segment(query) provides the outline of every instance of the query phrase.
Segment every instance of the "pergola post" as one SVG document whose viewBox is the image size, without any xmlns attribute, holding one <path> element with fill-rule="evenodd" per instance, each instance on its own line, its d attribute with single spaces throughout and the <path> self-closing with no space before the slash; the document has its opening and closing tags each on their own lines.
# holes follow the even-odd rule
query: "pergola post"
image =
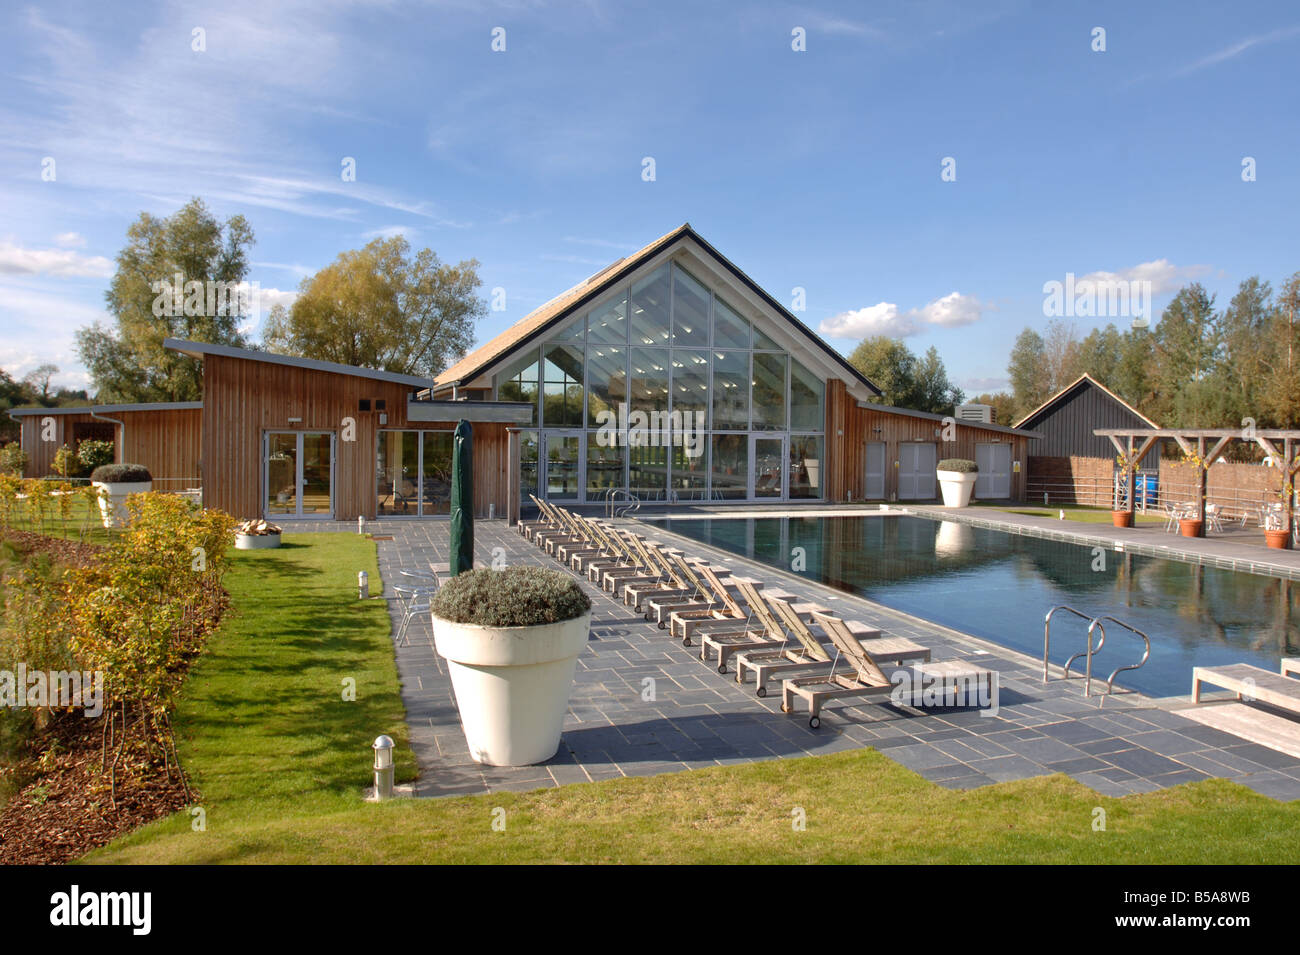
<svg viewBox="0 0 1300 955">
<path fill-rule="evenodd" d="M 1202 538 L 1206 537 L 1206 500 L 1208 488 L 1208 477 L 1209 463 L 1205 459 L 1205 438 L 1200 436 L 1197 440 L 1197 454 L 1199 475 L 1197 497 L 1197 513 L 1200 524 L 1198 536 Z"/>
</svg>

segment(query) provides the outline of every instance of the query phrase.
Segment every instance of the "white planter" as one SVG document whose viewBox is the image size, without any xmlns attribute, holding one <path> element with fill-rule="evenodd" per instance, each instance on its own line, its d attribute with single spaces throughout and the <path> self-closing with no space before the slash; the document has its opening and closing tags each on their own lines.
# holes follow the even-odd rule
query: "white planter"
<svg viewBox="0 0 1300 955">
<path fill-rule="evenodd" d="M 522 766 L 546 761 L 558 750 L 577 658 L 587 642 L 591 613 L 564 622 L 530 627 L 491 628 L 432 618 L 436 651 L 448 661 L 451 678 L 470 754 L 478 762 L 496 766 Z"/>
<path fill-rule="evenodd" d="M 953 557 L 965 555 L 971 551 L 973 544 L 973 526 L 947 520 L 941 521 L 936 535 L 935 546 L 936 555 L 942 557 Z"/>
<path fill-rule="evenodd" d="M 964 507 L 969 504 L 978 475 L 973 473 L 938 470 L 935 475 L 939 481 L 944 507 Z"/>
<path fill-rule="evenodd" d="M 236 549 L 245 550 L 278 548 L 281 544 L 281 533 L 258 535 L 237 533 L 235 543 Z"/>
<path fill-rule="evenodd" d="M 151 491 L 152 481 L 143 482 L 92 482 L 94 487 L 100 490 L 99 504 L 103 526 L 109 528 L 124 526 L 129 522 L 129 515 L 125 504 L 127 496 L 136 493 L 145 493 Z"/>
</svg>

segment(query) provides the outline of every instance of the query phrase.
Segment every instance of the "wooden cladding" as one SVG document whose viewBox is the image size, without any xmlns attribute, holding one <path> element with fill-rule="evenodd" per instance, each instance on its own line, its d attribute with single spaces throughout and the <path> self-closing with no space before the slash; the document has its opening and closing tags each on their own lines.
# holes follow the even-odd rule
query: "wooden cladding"
<svg viewBox="0 0 1300 955">
<path fill-rule="evenodd" d="M 900 460 L 900 444 L 907 442 L 933 442 L 936 446 L 938 459 L 955 457 L 976 460 L 976 445 L 984 443 L 1010 444 L 1012 461 L 1020 463 L 1020 469 L 1011 473 L 1011 500 L 1024 500 L 1028 438 L 960 422 L 955 425 L 955 441 L 944 442 L 941 421 L 890 412 L 885 406 L 862 408 L 847 391 L 844 382 L 833 378 L 827 382 L 826 427 L 828 470 L 826 481 L 826 501 L 831 502 L 859 501 L 867 499 L 866 476 L 866 448 L 869 441 L 885 444 L 884 500 L 897 500 L 899 488 L 896 462 Z"/>
<path fill-rule="evenodd" d="M 41 477 L 52 474 L 54 457 L 60 447 L 66 445 L 74 451 L 81 440 L 103 435 L 109 428 L 116 445 L 116 461 L 145 465 L 155 478 L 166 482 L 166 490 L 178 490 L 183 478 L 196 487 L 200 476 L 202 412 L 198 409 L 162 409 L 142 411 L 116 412 L 106 415 L 111 421 L 81 413 L 23 416 L 21 427 L 21 445 L 30 457 L 24 476 Z M 48 432 L 53 440 L 43 440 Z M 52 423 L 48 429 L 44 425 L 47 420 Z"/>
<path fill-rule="evenodd" d="M 263 487 L 263 434 L 268 431 L 311 431 L 335 435 L 335 456 L 333 472 L 334 519 L 350 521 L 362 515 L 374 520 L 377 508 L 376 479 L 378 430 L 454 430 L 454 423 L 408 423 L 405 415 L 410 386 L 335 373 L 208 354 L 204 359 L 203 478 L 205 506 L 219 508 L 241 518 L 261 516 L 265 506 Z M 506 514 L 506 425 L 480 422 L 474 425 L 475 512 L 485 518 L 493 504 L 498 515 Z M 371 412 L 360 412 L 363 400 L 369 402 Z"/>
</svg>

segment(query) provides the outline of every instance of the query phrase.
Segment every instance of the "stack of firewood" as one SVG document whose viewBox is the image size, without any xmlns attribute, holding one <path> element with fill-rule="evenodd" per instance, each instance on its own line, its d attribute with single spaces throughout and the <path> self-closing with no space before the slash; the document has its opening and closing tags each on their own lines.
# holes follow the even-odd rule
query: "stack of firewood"
<svg viewBox="0 0 1300 955">
<path fill-rule="evenodd" d="M 262 519 L 252 519 L 244 522 L 237 527 L 237 534 L 260 536 L 280 534 L 283 528 Z"/>
</svg>

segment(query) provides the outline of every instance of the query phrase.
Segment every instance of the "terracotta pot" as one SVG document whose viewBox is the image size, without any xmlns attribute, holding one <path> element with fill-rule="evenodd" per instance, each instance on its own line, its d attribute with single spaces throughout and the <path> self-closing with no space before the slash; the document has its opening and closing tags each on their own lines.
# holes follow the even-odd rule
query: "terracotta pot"
<svg viewBox="0 0 1300 955">
<path fill-rule="evenodd" d="M 1117 528 L 1129 528 L 1134 525 L 1133 514 L 1126 510 L 1121 511 L 1113 510 L 1112 515 L 1113 526 Z"/>
<path fill-rule="evenodd" d="M 1181 535 L 1185 537 L 1194 538 L 1202 536 L 1201 533 L 1203 521 L 1195 519 L 1180 519 L 1179 523 Z"/>
<path fill-rule="evenodd" d="M 1276 530 L 1265 530 L 1266 543 L 1269 548 L 1278 549 L 1290 549 L 1290 531 L 1278 529 Z"/>
</svg>

